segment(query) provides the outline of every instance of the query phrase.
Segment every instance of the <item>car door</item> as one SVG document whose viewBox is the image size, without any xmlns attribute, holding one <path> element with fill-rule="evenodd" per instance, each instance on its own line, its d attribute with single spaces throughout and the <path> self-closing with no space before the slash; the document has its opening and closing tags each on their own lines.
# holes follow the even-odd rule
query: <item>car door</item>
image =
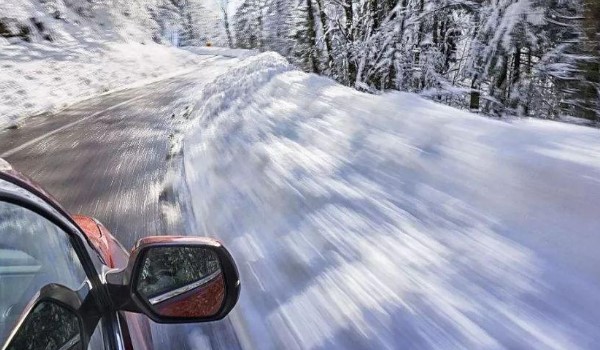
<svg viewBox="0 0 600 350">
<path fill-rule="evenodd" d="M 70 318 L 59 312 L 47 314 L 53 307 L 35 307 L 34 302 L 53 286 L 57 286 L 73 293 L 85 308 L 85 315 L 78 315 L 83 320 L 82 325 L 86 348 L 101 349 L 119 348 L 117 322 L 110 311 L 111 305 L 100 281 L 98 271 L 103 268 L 97 257 L 77 228 L 59 209 L 17 184 L 0 178 L 0 344 L 4 344 L 10 338 L 18 338 L 19 332 L 24 333 L 24 340 L 31 336 L 26 333 L 42 327 L 47 337 L 44 344 L 37 344 L 42 348 L 46 349 L 51 339 L 65 339 L 69 334 L 60 334 L 72 328 L 68 323 Z M 38 321 L 28 323 L 26 317 L 29 311 Z M 64 348 L 56 344 L 58 350 Z"/>
</svg>

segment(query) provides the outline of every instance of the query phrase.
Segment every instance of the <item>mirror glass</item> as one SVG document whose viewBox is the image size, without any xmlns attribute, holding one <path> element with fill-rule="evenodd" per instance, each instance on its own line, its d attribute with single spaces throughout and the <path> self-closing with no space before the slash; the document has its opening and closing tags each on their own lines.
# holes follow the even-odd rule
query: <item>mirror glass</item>
<svg viewBox="0 0 600 350">
<path fill-rule="evenodd" d="M 19 328 L 11 342 L 6 349 L 9 350 L 20 350 L 24 349 L 33 350 L 77 350 L 82 349 L 81 342 L 81 331 L 79 319 L 75 312 L 66 307 L 51 301 L 40 301 L 33 309 Z"/>
<path fill-rule="evenodd" d="M 173 247 L 153 247 L 148 249 L 142 261 L 135 288 L 139 296 L 159 315 L 164 317 L 185 318 L 201 318 L 216 315 L 223 303 L 225 295 L 225 284 L 218 257 L 214 251 L 203 247 L 185 246 L 177 246 Z"/>
</svg>

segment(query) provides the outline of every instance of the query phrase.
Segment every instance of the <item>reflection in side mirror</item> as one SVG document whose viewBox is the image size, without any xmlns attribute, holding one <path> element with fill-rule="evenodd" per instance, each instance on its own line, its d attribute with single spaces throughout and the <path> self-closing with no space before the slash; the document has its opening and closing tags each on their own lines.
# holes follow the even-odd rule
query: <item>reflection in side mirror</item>
<svg viewBox="0 0 600 350">
<path fill-rule="evenodd" d="M 75 312 L 66 306 L 50 300 L 42 300 L 35 305 L 15 334 L 6 348 L 6 350 L 20 350 L 24 349 L 33 350 L 77 350 L 82 349 L 81 328 L 80 320 Z"/>
<path fill-rule="evenodd" d="M 140 239 L 132 251 L 126 268 L 121 270 L 111 270 L 105 276 L 109 293 L 113 303 L 118 310 L 142 313 L 157 323 L 178 323 L 209 322 L 219 320 L 227 316 L 237 303 L 241 289 L 239 274 L 233 257 L 221 243 L 213 239 L 204 237 L 164 236 L 152 236 Z"/>
<path fill-rule="evenodd" d="M 137 274 L 135 289 L 140 298 L 159 316 L 196 319 L 210 317 L 216 315 L 221 308 L 225 299 L 225 282 L 218 256 L 213 250 L 198 246 L 158 246 L 147 249 Z"/>
</svg>

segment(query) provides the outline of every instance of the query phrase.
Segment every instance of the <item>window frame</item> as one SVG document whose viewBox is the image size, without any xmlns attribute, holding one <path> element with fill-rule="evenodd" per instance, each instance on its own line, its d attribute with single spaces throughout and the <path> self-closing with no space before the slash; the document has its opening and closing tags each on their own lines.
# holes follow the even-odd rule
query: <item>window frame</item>
<svg viewBox="0 0 600 350">
<path fill-rule="evenodd" d="M 47 198 L 47 195 L 26 182 L 0 172 L 0 202 L 9 203 L 26 209 L 44 218 L 62 230 L 68 237 L 72 247 L 79 259 L 91 287 L 87 296 L 92 298 L 101 316 L 97 325 L 103 328 L 104 345 L 105 349 L 116 350 L 124 349 L 122 336 L 117 317 L 117 313 L 101 276 L 107 269 L 100 255 L 70 215 L 62 208 Z"/>
</svg>

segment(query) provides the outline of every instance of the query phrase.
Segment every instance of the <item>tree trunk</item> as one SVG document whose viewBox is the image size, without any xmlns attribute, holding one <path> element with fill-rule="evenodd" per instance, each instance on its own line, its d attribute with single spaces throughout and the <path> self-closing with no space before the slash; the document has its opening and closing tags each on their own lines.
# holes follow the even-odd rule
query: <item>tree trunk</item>
<svg viewBox="0 0 600 350">
<path fill-rule="evenodd" d="M 581 66 L 584 79 L 581 95 L 582 102 L 581 107 L 580 116 L 593 121 L 600 122 L 600 2 L 597 0 L 584 0 L 584 27 L 585 39 L 583 47 L 585 52 L 590 58 L 585 60 Z"/>
<path fill-rule="evenodd" d="M 420 19 L 419 23 L 417 48 L 418 48 L 417 52 L 415 56 L 415 63 L 417 67 L 421 66 L 421 50 L 423 49 L 422 44 L 425 34 L 425 27 L 423 21 L 425 19 Z M 425 81 L 424 76 L 422 69 L 421 68 L 419 78 L 417 82 L 417 90 L 419 91 L 423 89 L 425 85 Z M 424 11 L 425 0 L 419 0 L 419 9 L 417 17 L 420 17 Z"/>
<path fill-rule="evenodd" d="M 312 0 L 306 0 L 307 16 L 307 31 L 309 42 L 310 49 L 309 58 L 309 63 L 312 71 L 318 74 L 319 72 L 318 60 L 316 56 L 317 48 L 316 38 L 315 23 L 314 13 L 312 4 Z"/>
<path fill-rule="evenodd" d="M 331 38 L 331 33 L 329 33 L 329 29 L 327 23 L 327 17 L 325 13 L 325 9 L 324 7 L 323 0 L 316 0 L 319 8 L 319 13 L 320 19 L 324 34 L 324 41 L 326 46 L 327 52 L 327 67 L 331 67 L 333 63 L 333 50 Z"/>
<path fill-rule="evenodd" d="M 346 20 L 346 33 L 350 41 L 353 41 L 353 18 L 354 20 L 353 11 L 353 1 L 351 0 L 346 0 L 346 3 L 344 4 L 344 8 Z"/>
<path fill-rule="evenodd" d="M 372 14 L 373 25 L 372 30 L 375 31 L 380 27 L 381 17 L 381 8 L 379 2 L 379 0 L 369 0 L 370 2 L 370 6 L 371 16 Z"/>
<path fill-rule="evenodd" d="M 500 102 L 502 106 L 501 110 L 497 111 L 495 107 L 491 110 L 499 112 L 506 106 L 506 100 L 507 86 L 510 84 L 507 84 L 508 72 L 508 58 L 503 54 L 499 54 L 499 59 L 502 60 L 500 70 L 496 76 L 496 80 L 490 92 L 490 96 L 495 96 Z M 499 90 L 496 96 L 494 92 Z"/>
<path fill-rule="evenodd" d="M 355 84 L 357 72 L 357 67 L 353 57 L 352 56 L 352 46 L 354 42 L 354 22 L 353 0 L 346 0 L 344 7 L 345 14 L 346 18 L 346 24 L 345 28 L 348 46 L 346 50 L 348 69 L 348 75 L 347 77 L 349 85 L 352 86 Z"/>
<path fill-rule="evenodd" d="M 480 105 L 480 93 L 478 83 L 477 84 L 478 78 L 476 74 L 475 76 L 472 80 L 471 86 L 470 101 L 470 110 L 473 111 L 479 111 Z"/>
<path fill-rule="evenodd" d="M 260 51 L 264 49 L 264 45 L 263 22 L 263 10 L 262 6 L 257 3 L 256 2 L 255 9 L 257 21 L 257 28 L 256 32 L 257 42 L 257 47 Z"/>
<path fill-rule="evenodd" d="M 228 18 L 227 9 L 225 8 L 221 8 L 223 14 L 224 20 L 224 24 L 228 41 L 228 44 L 230 48 L 233 48 L 233 42 L 231 34 L 229 21 Z"/>
<path fill-rule="evenodd" d="M 437 47 L 438 43 L 438 16 L 434 14 L 433 16 L 432 27 L 433 44 Z"/>
<path fill-rule="evenodd" d="M 518 96 L 510 96 L 512 93 L 516 85 L 519 84 L 521 73 L 521 49 L 518 43 L 513 57 L 513 61 L 511 81 L 508 92 L 510 99 L 510 107 L 514 109 L 520 105 L 524 105 L 522 98 L 525 96 L 516 95 Z"/>
<path fill-rule="evenodd" d="M 520 79 L 521 56 L 521 50 L 520 46 L 517 46 L 515 51 L 513 63 L 513 71 L 511 84 L 514 85 L 518 83 Z"/>
</svg>

